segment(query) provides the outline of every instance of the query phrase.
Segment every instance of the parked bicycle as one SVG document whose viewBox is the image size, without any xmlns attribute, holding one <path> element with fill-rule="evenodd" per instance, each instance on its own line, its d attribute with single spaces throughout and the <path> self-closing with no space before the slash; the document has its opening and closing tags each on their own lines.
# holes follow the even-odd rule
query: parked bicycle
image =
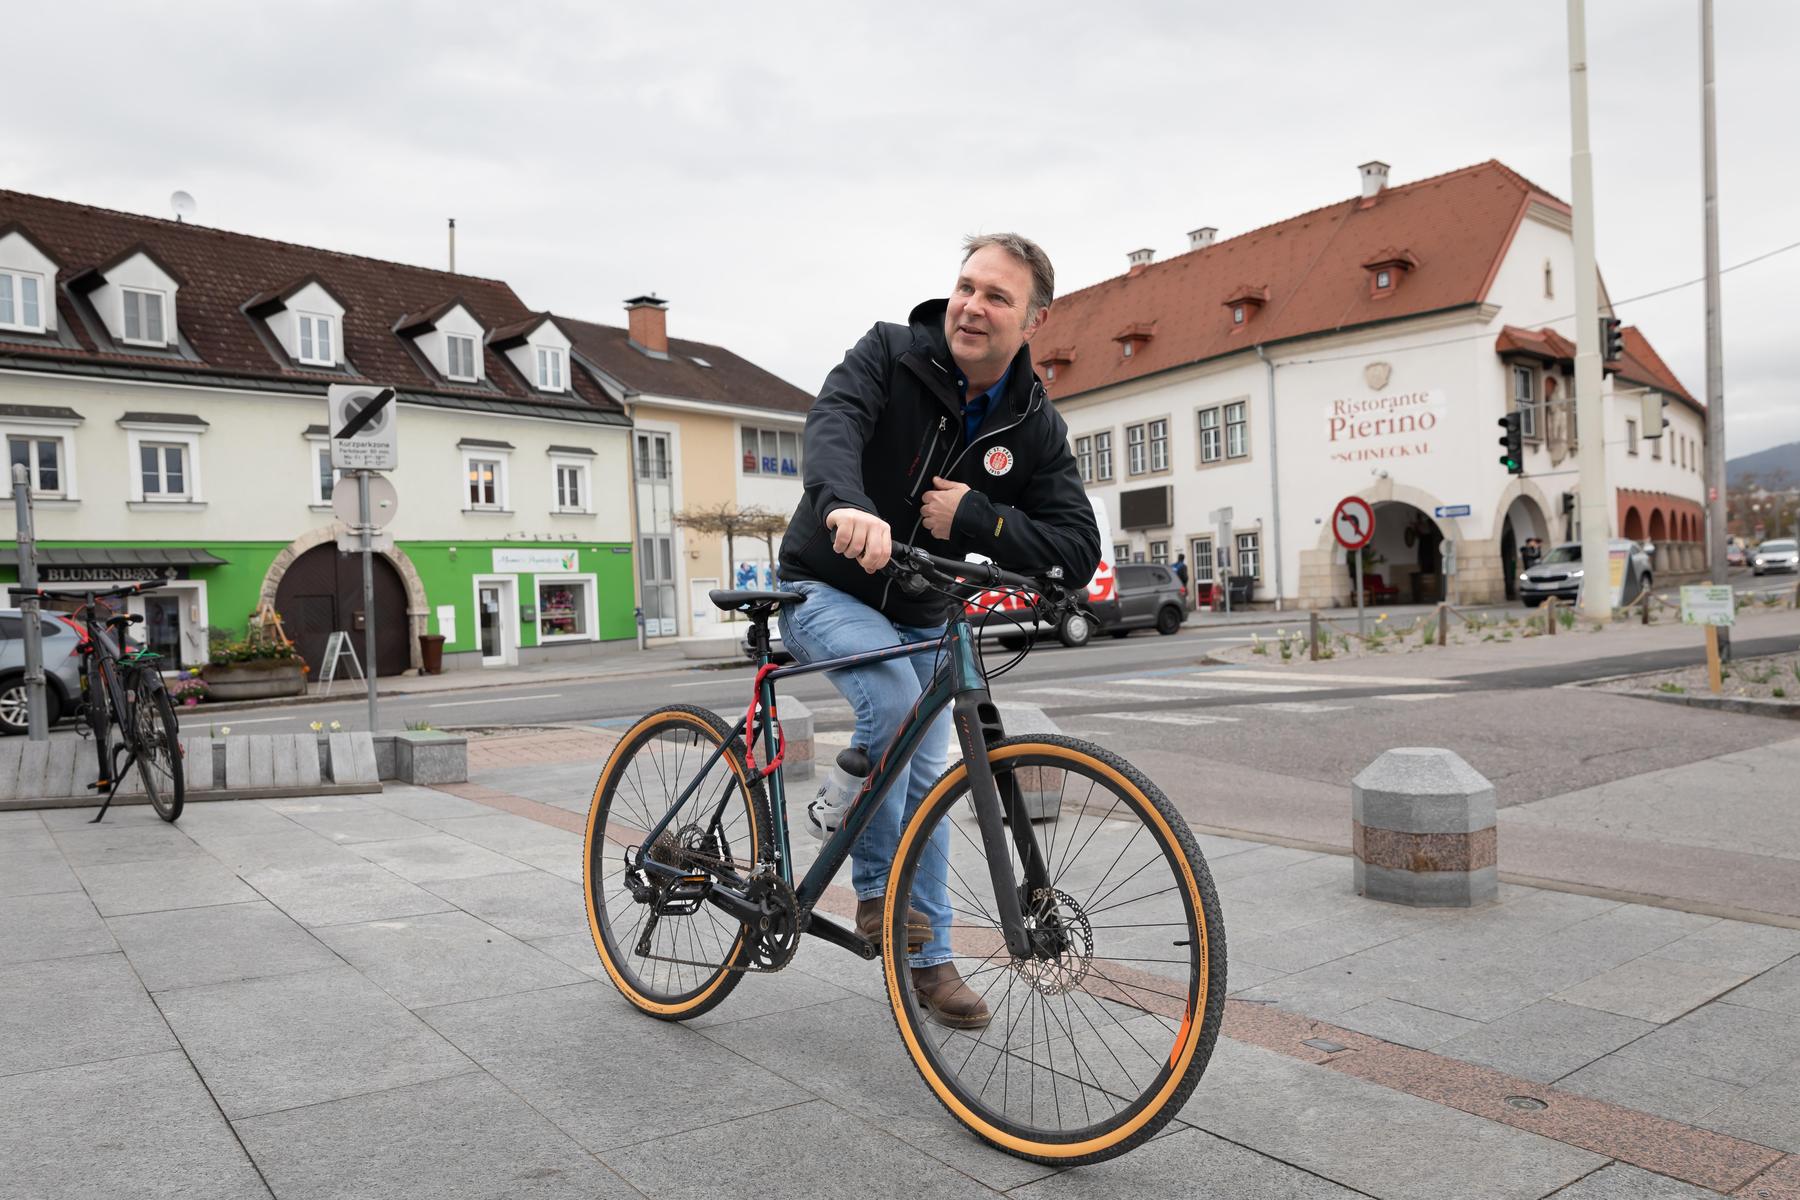
<svg viewBox="0 0 1800 1200">
<path fill-rule="evenodd" d="M 891 1008 L 906 1051 L 930 1090 L 956 1118 L 989 1144 L 1021 1157 L 1062 1166 L 1106 1160 L 1148 1140 L 1176 1114 L 1202 1076 L 1220 1031 L 1226 988 L 1224 930 L 1208 867 L 1186 823 L 1156 786 L 1123 759 L 1093 744 L 1060 735 L 1005 736 L 958 585 L 1028 591 L 1061 608 L 1072 602 L 1058 571 L 1032 578 L 895 544 L 890 572 L 909 591 L 936 590 L 958 601 L 942 640 L 892 646 L 827 661 L 780 666 L 771 662 L 768 622 L 780 606 L 803 598 L 780 591 L 714 591 L 715 606 L 747 614 L 757 671 L 750 710 L 732 726 L 707 709 L 678 704 L 654 710 L 622 734 L 596 785 L 585 841 L 585 887 L 591 930 L 604 968 L 629 1003 L 660 1020 L 692 1019 L 721 1003 L 747 973 L 781 970 L 808 934 L 883 964 Z M 936 655 L 936 670 L 915 711 L 883 750 L 842 824 L 798 882 L 790 843 L 775 686 L 782 678 L 922 654 Z M 949 706 L 962 752 L 905 823 L 887 887 L 879 947 L 819 908 L 822 902 L 844 912 L 855 899 L 830 883 L 936 717 Z M 933 875 L 947 880 L 956 922 L 950 938 L 959 975 L 986 1000 L 992 1019 L 979 1030 L 937 1025 L 910 984 L 907 915 L 913 895 Z M 1052 809 L 1040 831 L 1026 806 L 1026 789 Z"/>
<path fill-rule="evenodd" d="M 101 591 L 61 591 L 13 587 L 14 596 L 29 594 L 45 599 L 82 601 L 73 615 L 83 622 L 84 638 L 79 715 L 95 744 L 99 778 L 88 788 L 105 793 L 105 800 L 92 822 L 102 821 L 128 771 L 135 767 L 147 798 L 164 821 L 177 821 L 184 805 L 185 783 L 178 723 L 158 666 L 162 656 L 145 648 L 129 648 L 126 635 L 131 625 L 144 619 L 137 614 L 113 613 L 103 602 L 142 594 L 163 585 L 149 582 Z M 111 726 L 116 723 L 120 736 L 116 745 L 111 739 Z"/>
</svg>

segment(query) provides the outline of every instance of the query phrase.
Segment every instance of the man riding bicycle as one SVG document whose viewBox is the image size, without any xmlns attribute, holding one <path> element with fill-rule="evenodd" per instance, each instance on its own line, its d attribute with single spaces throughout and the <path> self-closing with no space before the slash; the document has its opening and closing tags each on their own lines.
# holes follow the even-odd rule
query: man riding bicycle
<svg viewBox="0 0 1800 1200">
<path fill-rule="evenodd" d="M 784 644 L 799 660 L 808 662 L 942 636 L 956 601 L 938 593 L 910 594 L 884 572 L 895 536 L 941 556 L 980 554 L 1003 565 L 1038 570 L 1060 566 L 1065 580 L 1086 582 L 1100 559 L 1100 536 L 1069 445 L 1067 430 L 1032 368 L 1028 344 L 1044 324 L 1053 296 L 1053 267 L 1041 247 L 1013 233 L 969 237 L 952 296 L 917 305 L 906 326 L 877 322 L 829 375 L 805 423 L 805 490 L 780 546 L 779 585 L 806 598 L 780 614 Z M 887 878 L 903 824 L 947 765 L 949 711 L 935 722 L 913 759 L 903 797 L 895 787 L 852 849 L 858 931 L 878 940 Z M 988 1024 L 988 1008 L 951 965 L 951 903 L 942 876 L 924 881 L 907 916 L 909 939 L 924 944 L 912 956 L 912 983 L 921 1003 L 941 1024 L 970 1029 Z M 877 754 L 890 743 L 935 669 L 931 655 L 828 672 L 855 713 L 855 744 Z M 945 823 L 933 838 L 944 850 L 950 831 Z"/>
</svg>

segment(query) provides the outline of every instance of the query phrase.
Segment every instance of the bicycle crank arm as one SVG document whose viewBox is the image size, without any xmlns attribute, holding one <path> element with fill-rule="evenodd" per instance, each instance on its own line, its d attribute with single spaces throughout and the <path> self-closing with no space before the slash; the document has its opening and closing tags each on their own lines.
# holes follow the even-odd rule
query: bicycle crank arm
<svg viewBox="0 0 1800 1200">
<path fill-rule="evenodd" d="M 964 692 L 954 700 L 954 720 L 969 778 L 971 794 L 994 889 L 995 903 L 1008 951 L 1017 959 L 1033 958 L 1035 948 L 1023 920 L 1017 883 L 1008 851 L 1008 838 L 1002 818 L 1002 806 L 990 764 L 979 706 L 991 702 L 983 692 Z M 1029 821 L 1021 823 L 1029 835 Z"/>
<path fill-rule="evenodd" d="M 761 907 L 740 892 L 725 886 L 710 876 L 699 875 L 646 857 L 639 865 L 642 870 L 662 883 L 680 889 L 680 898 L 698 903 L 704 902 L 713 904 L 740 922 L 755 926 L 765 915 Z"/>
<path fill-rule="evenodd" d="M 814 909 L 811 913 L 805 932 L 831 944 L 847 950 L 865 960 L 873 960 L 879 957 L 879 950 L 873 942 Z"/>
</svg>

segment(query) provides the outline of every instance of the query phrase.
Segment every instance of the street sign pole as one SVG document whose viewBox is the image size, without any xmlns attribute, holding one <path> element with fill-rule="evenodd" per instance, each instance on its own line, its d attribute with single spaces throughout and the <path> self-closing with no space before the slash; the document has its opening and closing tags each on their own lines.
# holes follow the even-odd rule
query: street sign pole
<svg viewBox="0 0 1800 1200">
<path fill-rule="evenodd" d="M 377 706 L 375 611 L 373 593 L 373 527 L 371 520 L 369 470 L 358 471 L 361 549 L 363 585 L 363 609 L 365 629 L 364 670 L 368 698 L 369 728 L 372 733 L 379 729 Z"/>
<path fill-rule="evenodd" d="M 39 614 L 40 603 L 34 592 L 38 585 L 33 519 L 30 501 L 30 474 L 26 465 L 14 464 L 12 468 L 13 497 L 17 522 L 17 535 L 19 585 L 24 591 L 19 599 L 24 647 L 28 741 L 47 741 L 46 697 Z"/>
<path fill-rule="evenodd" d="M 1361 548 L 1349 552 L 1353 555 L 1354 584 L 1356 595 L 1357 620 L 1359 636 L 1366 636 L 1366 627 L 1364 605 L 1364 595 Z"/>
</svg>

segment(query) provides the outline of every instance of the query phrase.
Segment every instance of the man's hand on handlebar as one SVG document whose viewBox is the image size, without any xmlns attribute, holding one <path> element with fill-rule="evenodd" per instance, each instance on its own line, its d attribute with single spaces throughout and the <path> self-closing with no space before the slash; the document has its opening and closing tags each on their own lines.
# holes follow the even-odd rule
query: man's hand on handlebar
<svg viewBox="0 0 1800 1200">
<path fill-rule="evenodd" d="M 1029 576 L 1008 571 L 992 563 L 950 559 L 936 556 L 905 543 L 892 543 L 892 564 L 888 569 L 890 574 L 918 581 L 910 591 L 923 590 L 924 580 L 933 579 L 942 584 L 960 583 L 987 589 L 1014 588 L 1035 593 L 1039 598 L 1038 608 L 1044 616 L 1060 612 L 1074 603 L 1075 597 L 1064 581 L 1060 567 Z"/>
<path fill-rule="evenodd" d="M 851 508 L 838 508 L 825 517 L 825 525 L 833 534 L 833 551 L 857 562 L 866 573 L 874 574 L 887 565 L 892 555 L 891 529 L 888 523 L 869 513 Z"/>
</svg>

